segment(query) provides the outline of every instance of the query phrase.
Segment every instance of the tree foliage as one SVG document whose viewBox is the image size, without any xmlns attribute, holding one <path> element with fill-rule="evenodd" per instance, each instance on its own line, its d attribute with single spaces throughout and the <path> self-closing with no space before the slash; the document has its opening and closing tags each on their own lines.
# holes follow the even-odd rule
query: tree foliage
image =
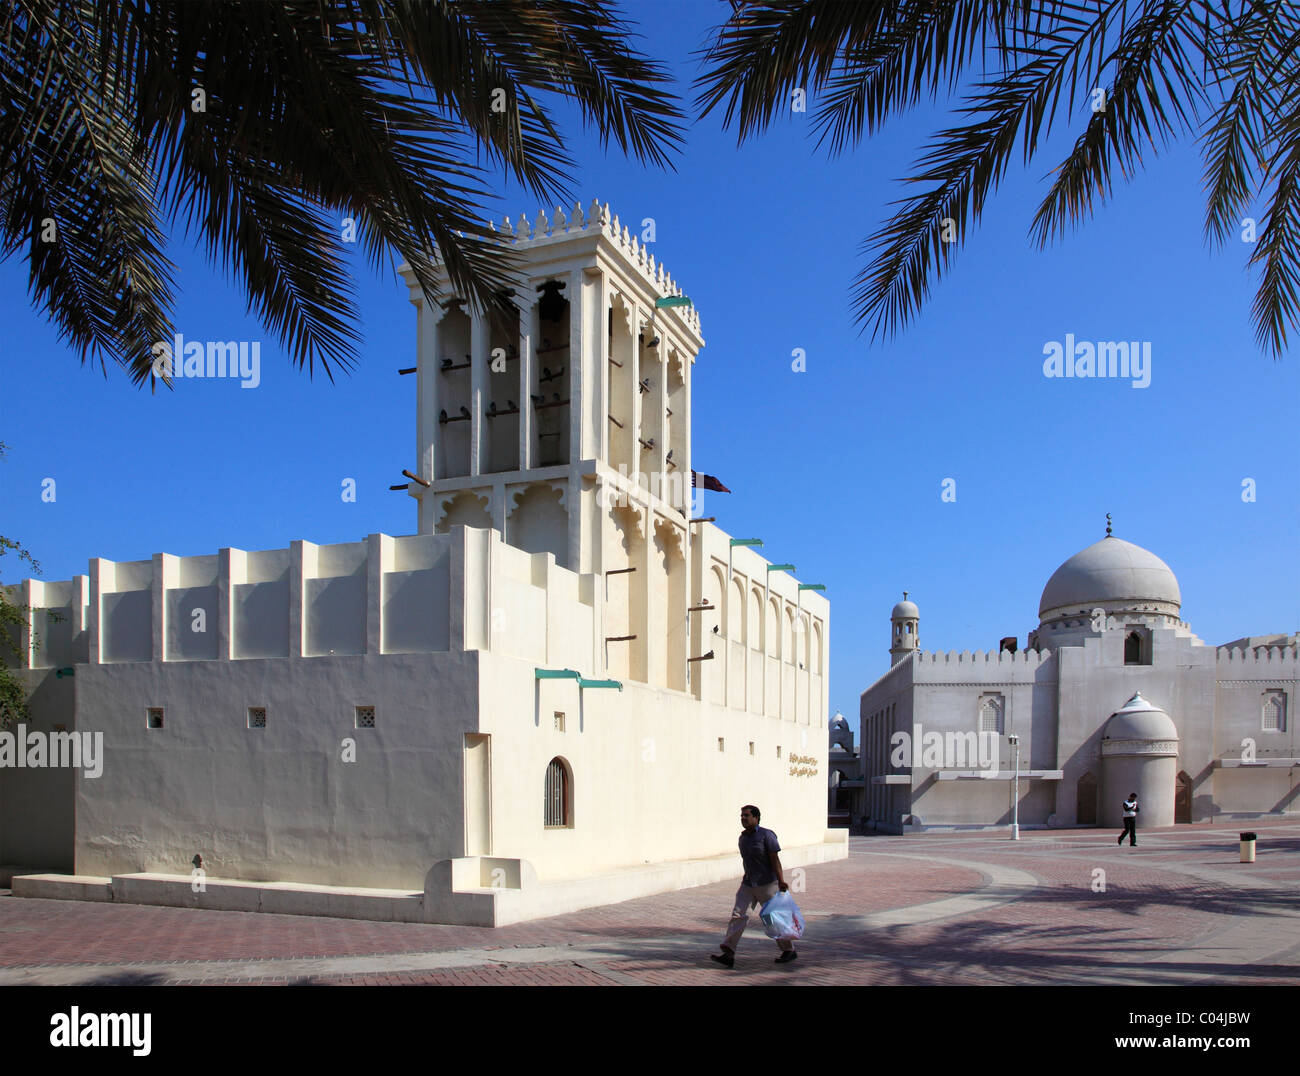
<svg viewBox="0 0 1300 1076">
<path fill-rule="evenodd" d="M 340 239 L 342 219 L 351 218 L 370 263 L 384 265 L 390 248 L 407 261 L 428 294 L 435 291 L 435 258 L 441 258 L 455 292 L 490 305 L 513 280 L 482 216 L 490 171 L 502 167 L 540 199 L 570 200 L 565 143 L 544 101 L 549 97 L 572 99 L 603 140 L 649 165 L 667 167 L 681 139 L 680 114 L 664 71 L 630 47 L 631 31 L 607 0 L 294 0 L 274 3 L 225 0 L 0 0 L 0 259 L 26 253 L 31 297 L 85 361 L 122 362 L 138 384 L 152 379 L 153 344 L 171 339 L 175 267 L 166 255 L 164 224 L 180 225 L 245 286 L 250 304 L 299 365 L 331 372 L 355 364 L 359 339 Z"/>
<path fill-rule="evenodd" d="M 1041 248 L 1087 217 L 1110 195 L 1116 174 L 1127 180 L 1153 155 L 1179 137 L 1197 137 L 1202 147 L 1206 195 L 1204 233 L 1212 244 L 1250 236 L 1245 216 L 1256 202 L 1263 207 L 1247 260 L 1261 280 L 1252 311 L 1259 346 L 1279 357 L 1297 323 L 1300 250 L 1300 11 L 1284 0 L 1016 0 L 732 0 L 732 14 L 718 29 L 697 84 L 702 115 L 725 104 L 724 126 L 735 124 L 741 141 L 766 129 L 797 88 L 811 87 L 821 102 L 814 118 L 820 142 L 838 154 L 921 102 L 949 95 L 962 122 L 935 133 L 907 182 L 919 189 L 899 201 L 892 217 L 862 244 L 869 263 L 854 282 L 855 315 L 876 334 L 892 334 L 915 317 L 1017 155 L 1027 166 L 1056 130 L 1077 130 L 1073 148 L 1051 173 L 1050 187 L 1034 213 L 1030 235 Z"/>
<path fill-rule="evenodd" d="M 0 535 L 0 728 L 8 728 L 18 721 L 25 719 L 28 713 L 26 689 L 9 667 L 7 662 L 22 663 L 22 632 L 28 610 L 27 606 L 10 600 L 3 578 L 3 558 L 7 553 L 16 552 L 20 561 L 26 561 L 34 575 L 40 573 L 39 563 L 16 541 Z M 7 447 L 0 441 L 0 460 L 6 455 Z"/>
</svg>

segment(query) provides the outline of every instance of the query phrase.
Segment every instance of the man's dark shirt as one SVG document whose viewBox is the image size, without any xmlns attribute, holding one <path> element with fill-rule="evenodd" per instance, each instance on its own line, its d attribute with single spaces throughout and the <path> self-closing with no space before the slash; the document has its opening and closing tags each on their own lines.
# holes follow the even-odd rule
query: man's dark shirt
<svg viewBox="0 0 1300 1076">
<path fill-rule="evenodd" d="M 752 832 L 748 830 L 743 831 L 739 838 L 739 849 L 745 869 L 743 884 L 750 886 L 765 886 L 778 880 L 769 858 L 770 853 L 779 852 L 780 848 L 776 833 L 757 825 Z"/>
</svg>

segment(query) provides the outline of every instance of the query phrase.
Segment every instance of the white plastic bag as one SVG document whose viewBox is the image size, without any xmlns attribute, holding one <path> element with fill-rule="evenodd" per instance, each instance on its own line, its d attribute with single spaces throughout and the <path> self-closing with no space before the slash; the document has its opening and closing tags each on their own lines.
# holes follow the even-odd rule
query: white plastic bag
<svg viewBox="0 0 1300 1076">
<path fill-rule="evenodd" d="M 803 917 L 794 900 L 787 891 L 777 893 L 760 908 L 760 915 L 767 937 L 778 940 L 796 940 L 802 937 L 805 925 Z"/>
</svg>

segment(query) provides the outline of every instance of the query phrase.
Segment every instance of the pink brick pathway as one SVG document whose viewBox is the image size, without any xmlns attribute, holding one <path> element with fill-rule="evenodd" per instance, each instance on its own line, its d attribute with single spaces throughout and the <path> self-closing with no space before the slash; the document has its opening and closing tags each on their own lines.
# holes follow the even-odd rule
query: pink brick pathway
<svg viewBox="0 0 1300 1076">
<path fill-rule="evenodd" d="M 736 969 L 728 972 L 710 962 L 726 918 L 735 883 L 722 883 L 494 930 L 0 897 L 0 982 L 149 982 L 496 985 L 694 985 L 788 983 L 805 985 L 1016 984 L 1237 982 L 1263 985 L 1300 983 L 1300 821 L 1251 823 L 1261 837 L 1258 863 L 1238 864 L 1236 826 L 1182 827 L 1140 833 L 1138 849 L 1117 848 L 1106 831 L 1024 832 L 1019 843 L 984 834 L 854 838 L 849 860 L 807 868 L 799 901 L 810 923 L 796 963 L 776 967 L 774 945 L 753 925 L 741 945 Z M 1097 869 L 1104 870 L 1105 892 L 1096 891 Z"/>
</svg>

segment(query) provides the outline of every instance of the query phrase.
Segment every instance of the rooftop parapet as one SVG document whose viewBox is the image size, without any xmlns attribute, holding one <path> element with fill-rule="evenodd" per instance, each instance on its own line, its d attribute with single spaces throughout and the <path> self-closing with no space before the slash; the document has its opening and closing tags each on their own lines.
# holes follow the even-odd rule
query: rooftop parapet
<svg viewBox="0 0 1300 1076">
<path fill-rule="evenodd" d="M 1262 646 L 1249 650 L 1218 648 L 1216 652 L 1218 659 L 1242 666 L 1271 665 L 1275 667 L 1287 662 L 1296 663 L 1300 650 L 1296 647 L 1270 647 Z"/>
<path fill-rule="evenodd" d="M 1017 664 L 1025 666 L 1038 665 L 1051 657 L 1051 650 L 1024 649 L 1014 653 L 1007 651 L 947 651 L 923 651 L 916 654 L 915 659 L 918 663 L 939 664 L 971 664 L 976 663 L 1006 665 Z"/>
<path fill-rule="evenodd" d="M 618 248 L 659 298 L 683 296 L 683 290 L 650 251 L 616 214 L 612 214 L 609 204 L 593 199 L 584 215 L 581 204 L 576 202 L 569 213 L 557 206 L 552 216 L 541 209 L 531 223 L 523 212 L 514 223 L 508 216 L 499 227 L 494 223 L 489 224 L 503 242 L 518 248 L 531 248 L 548 241 L 601 234 Z M 694 306 L 673 308 L 678 316 L 699 335 L 700 331 L 699 313 Z"/>
</svg>

